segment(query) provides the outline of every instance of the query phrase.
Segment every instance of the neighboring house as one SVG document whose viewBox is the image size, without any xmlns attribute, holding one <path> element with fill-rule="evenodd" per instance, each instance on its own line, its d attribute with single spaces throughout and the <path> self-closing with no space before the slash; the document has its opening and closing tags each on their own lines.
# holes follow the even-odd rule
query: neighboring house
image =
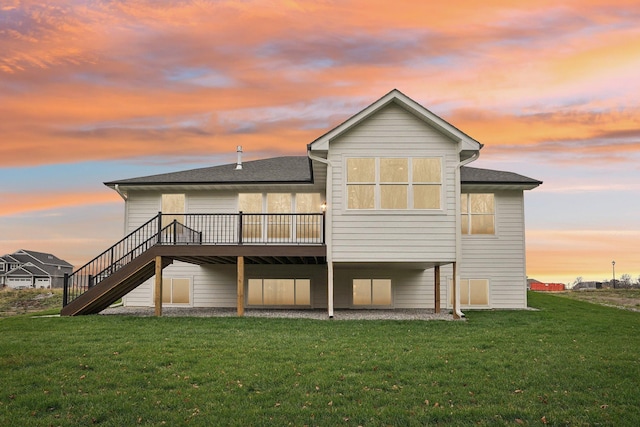
<svg viewBox="0 0 640 427">
<path fill-rule="evenodd" d="M 238 163 L 104 183 L 119 193 L 125 201 L 125 238 L 70 278 L 64 315 L 94 313 L 106 307 L 109 302 L 124 295 L 125 306 L 155 306 L 158 314 L 163 305 L 202 307 L 236 307 L 240 316 L 245 308 L 322 308 L 332 317 L 336 308 L 382 308 L 453 309 L 455 315 L 462 315 L 460 309 L 526 308 L 524 193 L 542 182 L 513 173 L 465 166 L 478 158 L 482 144 L 395 89 L 306 146 L 308 155 L 270 158 L 242 163 L 239 149 Z"/>
<path fill-rule="evenodd" d="M 20 250 L 11 254 L 0 257 L 0 285 L 17 289 L 28 288 L 43 288 L 62 287 L 64 282 L 64 273 L 69 274 L 73 271 L 73 266 L 67 262 L 58 258 L 51 254 L 26 250 Z"/>
<path fill-rule="evenodd" d="M 19 267 L 20 263 L 19 261 L 9 255 L 5 255 L 0 257 L 0 286 L 5 286 L 6 277 L 6 273 L 11 270 L 15 268 Z"/>
</svg>

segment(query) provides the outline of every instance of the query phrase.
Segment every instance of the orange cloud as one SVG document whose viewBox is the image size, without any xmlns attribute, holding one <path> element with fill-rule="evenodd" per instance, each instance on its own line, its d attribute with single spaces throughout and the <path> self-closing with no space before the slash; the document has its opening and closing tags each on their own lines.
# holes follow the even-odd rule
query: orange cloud
<svg viewBox="0 0 640 427">
<path fill-rule="evenodd" d="M 461 109 L 453 112 L 450 116 L 451 121 L 482 142 L 491 145 L 510 145 L 519 146 L 545 142 L 588 140 L 600 138 L 604 139 L 616 136 L 625 137 L 625 132 L 636 132 L 640 127 L 640 108 L 630 108 L 625 110 L 616 110 L 601 112 L 562 111 L 556 112 L 520 115 L 494 113 L 482 110 Z M 640 142 L 627 146 L 629 150 L 638 151 Z M 584 143 L 581 148 L 587 150 L 591 148 Z M 640 136 L 640 132 L 635 135 Z"/>
<path fill-rule="evenodd" d="M 37 211 L 50 210 L 69 207 L 95 204 L 112 203 L 116 203 L 121 200 L 118 195 L 114 192 L 103 191 L 98 193 L 86 192 L 74 192 L 70 193 L 58 192 L 36 193 L 22 194 L 24 193 L 0 193 L 0 216 L 7 216 Z"/>
</svg>

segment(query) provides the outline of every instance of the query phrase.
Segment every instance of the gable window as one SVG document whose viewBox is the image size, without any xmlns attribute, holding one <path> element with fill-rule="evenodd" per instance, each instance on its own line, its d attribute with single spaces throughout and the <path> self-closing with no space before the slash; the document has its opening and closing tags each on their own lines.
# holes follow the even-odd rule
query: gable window
<svg viewBox="0 0 640 427">
<path fill-rule="evenodd" d="M 494 194 L 488 193 L 473 193 L 467 194 L 465 193 L 461 195 L 461 230 L 462 234 L 475 235 L 495 235 L 495 201 Z"/>
<path fill-rule="evenodd" d="M 248 279 L 247 304 L 251 306 L 310 306 L 310 279 Z"/>
<path fill-rule="evenodd" d="M 347 181 L 348 207 L 351 209 L 373 209 L 375 205 L 374 193 L 376 185 L 375 170 L 375 159 L 371 158 L 362 159 L 360 158 L 352 158 L 347 160 Z"/>
<path fill-rule="evenodd" d="M 441 197 L 442 175 L 441 160 L 438 158 L 414 158 L 412 161 L 412 176 L 414 209 L 439 209 L 441 206 Z"/>
<path fill-rule="evenodd" d="M 347 188 L 347 209 L 367 209 L 400 210 L 413 209 L 441 209 L 442 175 L 441 158 L 348 158 L 346 162 Z"/>
<path fill-rule="evenodd" d="M 408 159 L 404 158 L 380 158 L 380 209 L 408 209 Z"/>
<path fill-rule="evenodd" d="M 353 279 L 353 290 L 352 300 L 354 306 L 389 306 L 392 304 L 391 289 L 391 279 Z"/>
</svg>

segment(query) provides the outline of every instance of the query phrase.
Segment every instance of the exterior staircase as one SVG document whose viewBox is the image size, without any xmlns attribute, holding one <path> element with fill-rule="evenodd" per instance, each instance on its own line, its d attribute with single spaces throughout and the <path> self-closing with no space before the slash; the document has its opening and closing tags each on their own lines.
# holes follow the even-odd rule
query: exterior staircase
<svg viewBox="0 0 640 427">
<path fill-rule="evenodd" d="M 245 214 L 241 212 L 232 214 L 164 214 L 160 213 L 114 245 L 80 268 L 64 278 L 63 308 L 60 315 L 67 316 L 97 314 L 155 275 L 156 271 L 156 260 L 160 258 L 163 269 L 175 260 L 194 263 L 220 262 L 238 255 L 252 255 L 263 261 L 278 253 L 290 261 L 294 257 L 302 262 L 322 262 L 326 255 L 324 227 L 325 223 L 325 214 Z M 285 246 L 284 252 L 276 250 Z"/>
</svg>

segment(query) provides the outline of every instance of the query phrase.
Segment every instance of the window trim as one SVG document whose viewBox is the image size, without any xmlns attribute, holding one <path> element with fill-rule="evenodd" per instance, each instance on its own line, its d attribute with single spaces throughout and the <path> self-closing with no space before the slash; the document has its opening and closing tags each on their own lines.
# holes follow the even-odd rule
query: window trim
<svg viewBox="0 0 640 427">
<path fill-rule="evenodd" d="M 343 156 L 343 208 L 344 212 L 363 214 L 371 213 L 398 214 L 441 214 L 445 212 L 445 206 L 446 202 L 445 197 L 445 155 L 434 155 L 432 156 Z M 382 159 L 403 159 L 407 161 L 408 171 L 407 183 L 387 182 L 381 182 L 380 177 L 381 171 L 380 167 Z M 437 159 L 440 163 L 440 182 L 421 182 L 417 183 L 413 182 L 413 159 Z M 348 161 L 351 159 L 374 159 L 374 182 L 360 182 L 348 183 Z M 381 188 L 388 185 L 406 185 L 407 191 L 407 208 L 395 209 L 381 207 Z M 349 208 L 349 185 L 373 185 L 374 189 L 374 203 L 372 208 Z M 439 196 L 440 208 L 414 208 L 414 186 L 424 186 L 438 185 L 440 192 Z"/>
</svg>

